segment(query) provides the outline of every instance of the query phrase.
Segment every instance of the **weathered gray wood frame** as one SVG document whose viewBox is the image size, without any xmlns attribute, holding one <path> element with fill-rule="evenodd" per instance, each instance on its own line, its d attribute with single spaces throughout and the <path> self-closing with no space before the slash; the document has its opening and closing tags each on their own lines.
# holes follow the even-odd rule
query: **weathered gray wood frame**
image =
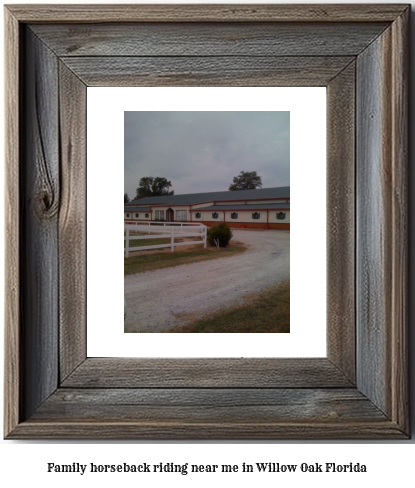
<svg viewBox="0 0 415 488">
<path fill-rule="evenodd" d="M 7 266 L 5 438 L 265 439 L 409 438 L 407 375 L 407 45 L 409 5 L 196 5 L 178 6 L 14 5 L 5 7 L 6 34 L 7 186 L 6 198 Z M 327 86 L 327 185 L 328 239 L 327 358 L 315 359 L 111 359 L 86 357 L 85 152 L 86 86 L 109 85 L 141 86 L 197 85 L 258 86 Z"/>
</svg>

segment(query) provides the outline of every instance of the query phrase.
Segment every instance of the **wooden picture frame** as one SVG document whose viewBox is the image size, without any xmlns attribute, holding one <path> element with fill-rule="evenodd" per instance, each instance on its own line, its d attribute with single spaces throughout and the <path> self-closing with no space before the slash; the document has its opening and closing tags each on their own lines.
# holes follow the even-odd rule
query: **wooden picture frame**
<svg viewBox="0 0 415 488">
<path fill-rule="evenodd" d="M 145 439 L 406 439 L 409 435 L 407 330 L 408 270 L 407 263 L 408 27 L 409 5 L 66 5 L 6 5 L 6 162 L 7 290 L 6 323 L 5 438 L 10 439 L 54 438 Z M 115 359 L 86 357 L 86 202 L 85 185 L 86 163 L 85 111 L 87 85 L 146 86 L 204 86 L 327 86 L 327 115 L 327 357 L 318 359 Z"/>
</svg>

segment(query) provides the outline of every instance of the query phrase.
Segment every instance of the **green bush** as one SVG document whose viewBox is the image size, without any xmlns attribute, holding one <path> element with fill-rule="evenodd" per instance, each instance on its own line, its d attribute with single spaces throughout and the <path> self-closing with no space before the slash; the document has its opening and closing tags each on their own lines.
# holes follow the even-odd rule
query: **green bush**
<svg viewBox="0 0 415 488">
<path fill-rule="evenodd" d="M 229 226 L 222 222 L 215 226 L 208 229 L 207 234 L 207 240 L 210 246 L 216 246 L 214 239 L 219 240 L 219 247 L 226 247 L 231 239 L 233 235 L 231 230 Z"/>
</svg>

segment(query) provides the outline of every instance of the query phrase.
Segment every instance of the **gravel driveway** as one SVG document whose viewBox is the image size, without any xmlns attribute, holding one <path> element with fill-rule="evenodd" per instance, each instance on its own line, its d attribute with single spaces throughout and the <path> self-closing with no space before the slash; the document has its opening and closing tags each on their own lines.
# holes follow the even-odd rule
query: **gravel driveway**
<svg viewBox="0 0 415 488">
<path fill-rule="evenodd" d="M 261 231 L 233 230 L 233 240 L 238 240 L 249 246 L 245 253 L 230 257 L 178 266 L 169 268 L 126 276 L 124 282 L 127 316 L 125 322 L 125 332 L 159 332 L 185 323 L 213 311 L 243 302 L 244 297 L 287 279 L 290 275 L 290 232 L 274 230 Z"/>
</svg>

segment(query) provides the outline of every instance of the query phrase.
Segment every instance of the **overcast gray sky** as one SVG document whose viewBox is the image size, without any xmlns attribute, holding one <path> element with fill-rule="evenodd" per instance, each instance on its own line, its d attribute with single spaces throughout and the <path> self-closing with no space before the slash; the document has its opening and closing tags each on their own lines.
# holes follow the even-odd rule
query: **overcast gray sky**
<svg viewBox="0 0 415 488">
<path fill-rule="evenodd" d="M 286 186 L 290 185 L 290 112 L 125 112 L 124 143 L 124 190 L 132 200 L 136 193 L 140 178 L 147 176 L 164 177 L 171 181 L 175 194 L 206 192 L 227 190 L 234 177 L 242 171 L 256 171 L 262 178 L 263 188 Z"/>
</svg>

